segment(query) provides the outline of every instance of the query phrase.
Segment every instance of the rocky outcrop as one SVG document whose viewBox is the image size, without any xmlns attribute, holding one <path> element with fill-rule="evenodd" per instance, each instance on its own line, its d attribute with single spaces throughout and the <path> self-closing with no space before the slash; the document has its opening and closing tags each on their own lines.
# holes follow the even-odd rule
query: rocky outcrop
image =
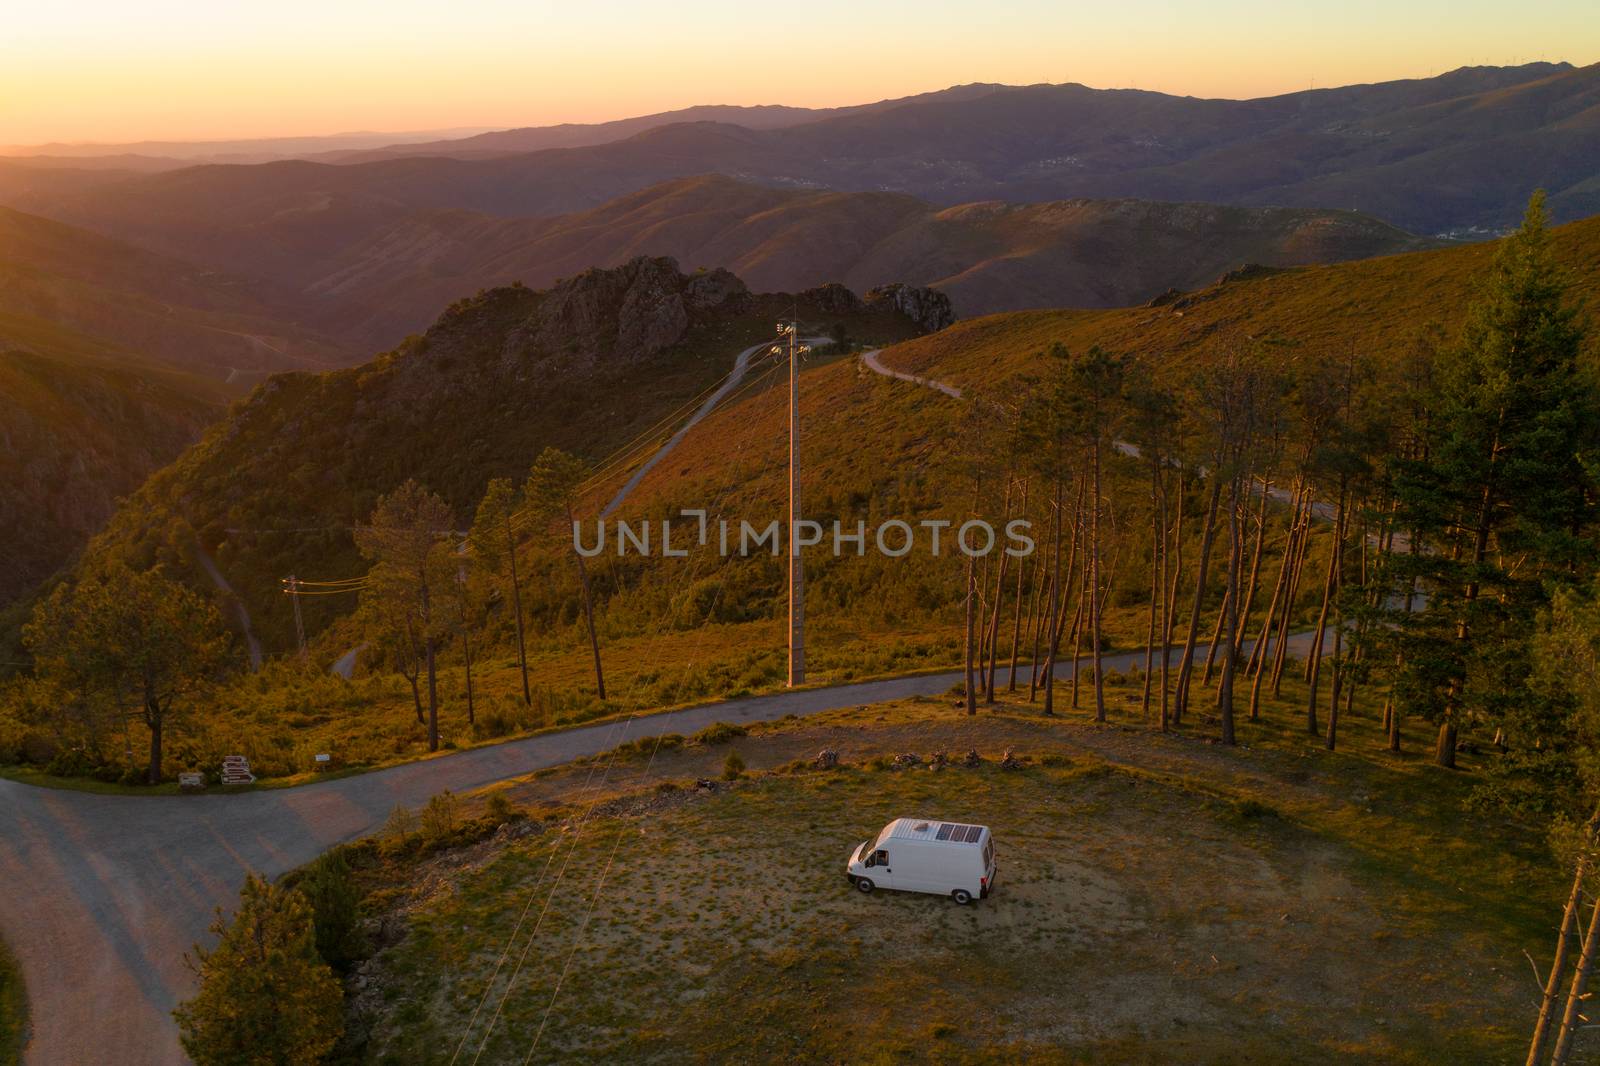
<svg viewBox="0 0 1600 1066">
<path fill-rule="evenodd" d="M 561 355 L 581 364 L 595 365 L 602 362 L 628 363 L 651 357 L 680 341 L 698 316 L 731 312 L 750 295 L 740 279 L 723 269 L 684 276 L 674 259 L 639 257 L 617 268 L 589 270 L 559 282 L 545 293 L 527 322 L 512 334 L 509 344 L 526 355 Z"/>
<path fill-rule="evenodd" d="M 932 333 L 950 326 L 956 320 L 950 300 L 944 293 L 932 288 L 895 283 L 870 290 L 866 295 L 864 301 L 866 307 L 889 306 L 909 319 L 924 333 Z"/>
<path fill-rule="evenodd" d="M 814 304 L 822 314 L 858 314 L 863 308 L 862 300 L 850 289 L 840 283 L 829 283 L 802 292 L 799 297 L 800 301 Z"/>
</svg>

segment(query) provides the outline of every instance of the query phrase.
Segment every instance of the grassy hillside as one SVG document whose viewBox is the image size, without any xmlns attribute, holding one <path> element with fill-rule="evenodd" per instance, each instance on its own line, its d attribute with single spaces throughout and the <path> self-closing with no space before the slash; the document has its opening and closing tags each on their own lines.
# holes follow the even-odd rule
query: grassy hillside
<svg viewBox="0 0 1600 1066">
<path fill-rule="evenodd" d="M 0 348 L 41 347 L 38 336 L 30 336 L 17 320 L 40 319 L 102 341 L 107 346 L 222 379 L 290 368 L 325 367 L 350 361 L 338 344 L 286 321 L 293 314 L 287 294 L 159 255 L 57 222 L 0 207 L 0 315 Z"/>
<path fill-rule="evenodd" d="M 108 355 L 99 342 L 45 323 L 0 313 L 0 336 L 34 341 L 33 350 L 0 350 L 0 506 L 0 535 L 8 546 L 8 565 L 0 569 L 0 608 L 13 602 L 70 560 L 111 515 L 122 498 L 137 488 L 149 473 L 171 461 L 226 409 L 226 397 L 221 383 L 146 364 L 122 353 Z"/>
<path fill-rule="evenodd" d="M 595 459 L 640 435 L 656 439 L 655 424 L 727 375 L 739 350 L 771 337 L 775 321 L 793 310 L 822 329 L 842 322 L 853 335 L 890 340 L 914 334 L 916 328 L 894 310 L 841 307 L 838 293 L 753 297 L 729 274 L 680 275 L 669 261 L 640 260 L 616 270 L 588 272 L 542 293 L 520 286 L 490 291 L 452 306 L 425 335 L 361 368 L 322 374 L 289 374 L 272 378 L 174 465 L 158 473 L 119 512 L 93 546 L 91 555 L 119 555 L 144 563 L 165 558 L 210 587 L 194 568 L 196 544 L 212 554 L 247 605 L 270 652 L 285 649 L 294 629 L 278 584 L 284 575 L 343 576 L 364 567 L 354 549 L 350 527 L 366 518 L 378 497 L 413 476 L 444 496 L 465 528 L 490 477 L 522 478 L 541 449 L 552 444 Z M 311 605 L 308 621 L 314 633 L 350 604 Z"/>
<path fill-rule="evenodd" d="M 353 846 L 377 956 L 357 969 L 348 1062 L 447 1062 L 459 1046 L 510 1061 L 593 1057 L 678 1062 L 722 1060 L 1143 1063 L 1504 1062 L 1516 1057 L 1529 1023 L 1526 948 L 1542 959 L 1563 888 L 1529 827 L 1466 814 L 1461 801 L 1481 768 L 1477 760 L 1451 776 L 1385 752 L 1369 707 L 1358 707 L 1347 749 L 1327 754 L 1298 732 L 1291 691 L 1230 750 L 1147 733 L 1121 693 L 1109 728 L 1011 703 L 970 720 L 938 701 L 877 705 L 773 724 L 723 743 L 671 744 L 541 773 L 499 791 L 530 818 L 491 837 L 475 803 L 448 824 Z M 909 815 L 987 822 L 997 835 L 997 892 L 968 909 L 929 895 L 853 892 L 842 873 L 849 850 L 891 818 Z M 708 790 L 693 781 L 717 777 L 730 750 L 750 767 L 744 779 Z M 957 761 L 972 748 L 983 764 L 925 769 L 936 751 Z M 823 747 L 841 754 L 840 770 L 814 771 L 807 763 Z M 890 760 L 914 752 L 923 765 L 901 771 Z M 996 765 L 1006 749 L 1021 757 L 1020 770 Z M 533 918 L 513 929 L 530 898 Z"/>
</svg>

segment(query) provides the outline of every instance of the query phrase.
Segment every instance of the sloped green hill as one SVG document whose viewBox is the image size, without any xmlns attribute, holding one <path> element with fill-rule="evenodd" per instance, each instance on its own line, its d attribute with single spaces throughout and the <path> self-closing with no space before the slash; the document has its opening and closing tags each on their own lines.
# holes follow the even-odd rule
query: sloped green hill
<svg viewBox="0 0 1600 1066">
<path fill-rule="evenodd" d="M 107 354 L 119 350 L 222 379 L 249 377 L 281 369 L 327 367 L 351 362 L 351 357 L 339 344 L 295 324 L 293 300 L 286 292 L 163 256 L 79 228 L 0 207 L 0 315 L 0 348 L 50 346 L 47 329 L 31 335 L 24 319 L 41 320 L 99 340 Z"/>
<path fill-rule="evenodd" d="M 39 343 L 33 350 L 0 350 L 0 536 L 8 546 L 6 566 L 0 568 L 0 608 L 23 595 L 67 561 L 110 516 L 121 497 L 133 492 L 151 471 L 172 460 L 226 409 L 226 397 L 220 383 L 141 363 L 125 353 L 109 355 L 95 341 L 40 322 L 21 322 L 14 316 L 0 315 L 0 333 L 14 331 Z"/>
<path fill-rule="evenodd" d="M 771 337 L 775 321 L 788 314 L 881 341 L 909 337 L 916 327 L 889 306 L 863 308 L 857 298 L 838 287 L 793 296 L 752 294 L 726 271 L 682 275 L 671 260 L 639 259 L 615 269 L 589 271 L 541 292 L 518 286 L 489 290 L 451 306 L 425 334 L 361 367 L 319 374 L 293 373 L 272 377 L 176 462 L 156 474 L 123 506 L 91 548 L 91 556 L 125 556 L 143 564 L 164 558 L 208 588 L 196 565 L 196 545 L 210 553 L 243 599 L 269 652 L 285 650 L 294 630 L 278 581 L 285 576 L 345 575 L 362 570 L 349 529 L 366 518 L 378 497 L 413 476 L 446 498 L 464 528 L 490 477 L 522 478 L 541 449 L 552 444 L 592 459 L 608 454 L 723 378 L 741 349 Z M 342 608 L 314 604 L 308 618 L 314 631 Z"/>
</svg>

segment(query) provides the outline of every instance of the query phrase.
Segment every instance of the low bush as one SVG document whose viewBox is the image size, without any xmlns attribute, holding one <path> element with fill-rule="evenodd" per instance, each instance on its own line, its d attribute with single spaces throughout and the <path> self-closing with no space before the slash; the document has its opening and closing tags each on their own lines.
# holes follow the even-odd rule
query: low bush
<svg viewBox="0 0 1600 1066">
<path fill-rule="evenodd" d="M 748 732 L 745 727 L 731 723 L 721 722 L 714 722 L 693 735 L 691 739 L 694 743 L 705 745 L 715 745 L 729 742 L 734 739 L 747 736 Z"/>
</svg>

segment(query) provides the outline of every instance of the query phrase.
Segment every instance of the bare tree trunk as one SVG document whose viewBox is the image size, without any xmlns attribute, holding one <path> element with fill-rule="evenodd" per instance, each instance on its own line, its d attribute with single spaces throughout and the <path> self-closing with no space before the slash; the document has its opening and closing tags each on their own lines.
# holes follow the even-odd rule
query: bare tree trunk
<svg viewBox="0 0 1600 1066">
<path fill-rule="evenodd" d="M 1576 865 L 1572 888 L 1564 909 L 1555 952 L 1543 991 L 1540 1009 L 1525 1066 L 1539 1066 L 1551 1024 L 1554 1020 L 1555 1005 L 1569 950 L 1570 940 L 1576 929 L 1587 863 L 1581 857 Z"/>
<path fill-rule="evenodd" d="M 1173 721 L 1178 722 L 1187 708 L 1189 683 L 1204 600 L 1210 557 L 1215 538 L 1217 517 L 1221 494 L 1221 477 L 1214 472 L 1211 478 L 1212 484 L 1202 535 L 1193 601 L 1183 653 L 1179 666 L 1174 706 Z"/>
<path fill-rule="evenodd" d="M 515 542 L 508 513 L 506 517 L 505 526 L 515 620 L 515 627 L 517 643 L 518 663 L 525 705 L 531 706 L 532 702 L 527 657 L 523 606 L 520 597 L 520 584 L 517 566 Z"/>
<path fill-rule="evenodd" d="M 1043 611 L 1034 613 L 1039 614 L 1034 626 L 1034 653 L 1030 668 L 1030 692 L 1029 703 L 1033 702 L 1042 679 L 1047 651 L 1044 642 L 1051 627 L 1049 619 L 1044 616 L 1049 613 L 1056 594 L 1056 584 L 1058 576 L 1047 562 L 1041 566 L 1041 584 L 1038 595 Z"/>
<path fill-rule="evenodd" d="M 1092 452 L 1091 542 L 1091 564 L 1092 568 L 1090 618 L 1095 697 L 1095 721 L 1103 723 L 1106 717 L 1101 639 L 1102 635 L 1101 562 L 1102 550 L 1100 524 L 1101 498 L 1101 443 L 1099 430 L 1097 426 Z M 1076 662 L 1073 670 L 1076 676 Z"/>
<path fill-rule="evenodd" d="M 155 785 L 161 782 L 163 755 L 164 711 L 158 698 L 152 694 L 147 694 L 144 701 L 144 715 L 150 738 L 146 778 L 148 784 Z"/>
<path fill-rule="evenodd" d="M 996 701 L 995 680 L 997 668 L 1000 619 L 1008 558 L 1007 554 L 1002 548 L 995 585 L 995 596 L 990 624 L 989 653 L 985 691 L 985 703 L 992 706 Z M 1008 476 L 1002 528 L 1010 521 L 1013 482 Z M 1026 498 L 1024 489 L 1024 508 Z"/>
<path fill-rule="evenodd" d="M 976 564 L 976 556 L 968 554 L 966 566 L 965 643 L 964 666 L 964 702 L 966 713 L 970 716 L 976 714 L 976 702 L 974 660 L 976 595 L 977 591 Z"/>
<path fill-rule="evenodd" d="M 1600 946 L 1600 896 L 1597 897 L 1568 993 L 1564 1012 L 1550 1061 L 1551 1066 L 1565 1066 L 1571 1053 L 1572 1040 L 1578 1020 L 1582 1002 L 1586 995 L 1586 985 L 1593 967 L 1597 946 Z"/>
<path fill-rule="evenodd" d="M 1243 642 L 1247 633 L 1259 578 L 1265 538 L 1267 502 L 1271 488 L 1271 478 L 1262 478 L 1261 493 L 1261 502 L 1256 519 L 1256 529 L 1251 562 L 1248 577 L 1243 587 L 1243 598 L 1238 611 L 1239 625 L 1235 644 L 1237 652 L 1242 651 Z"/>
<path fill-rule="evenodd" d="M 574 561 L 579 575 L 583 606 L 587 629 L 590 640 L 597 687 L 597 697 L 604 702 L 606 696 L 601 657 L 593 610 L 591 593 L 585 565 L 574 544 L 571 557 Z M 567 514 L 569 524 L 575 520 L 569 507 Z"/>
<path fill-rule="evenodd" d="M 1150 716 L 1155 650 L 1158 616 L 1164 583 L 1165 503 L 1159 464 L 1152 462 L 1151 525 L 1151 576 L 1146 648 L 1141 704 L 1143 720 L 1148 723 Z"/>
<path fill-rule="evenodd" d="M 1210 683 L 1214 669 L 1216 657 L 1224 627 L 1225 619 L 1233 597 L 1233 589 L 1225 588 L 1223 602 L 1219 610 L 1212 637 L 1207 646 L 1207 652 L 1202 671 L 1201 681 L 1203 685 Z"/>
<path fill-rule="evenodd" d="M 1401 712 L 1394 699 L 1394 685 L 1391 679 L 1386 705 L 1388 716 L 1388 750 L 1397 753 L 1401 751 Z M 1417 587 L 1414 576 L 1408 586 L 1403 612 L 1408 615 L 1412 613 Z M 1408 553 L 1415 555 L 1417 548 L 1417 532 L 1412 530 L 1408 545 Z M 1404 663 L 1403 651 L 1396 651 L 1395 667 L 1396 673 Z"/>
<path fill-rule="evenodd" d="M 1243 548 L 1243 530 L 1240 516 L 1241 502 L 1238 498 L 1238 480 L 1234 480 L 1228 509 L 1229 521 L 1229 550 L 1226 580 L 1227 590 L 1223 607 L 1224 627 L 1222 638 L 1225 642 L 1219 689 L 1218 709 L 1221 722 L 1221 743 L 1232 746 L 1236 743 L 1233 698 L 1233 685 L 1239 651 L 1237 642 L 1239 587 Z"/>
<path fill-rule="evenodd" d="M 1052 529 L 1053 572 L 1049 608 L 1046 623 L 1050 630 L 1043 674 L 1044 702 L 1042 713 L 1047 716 L 1054 715 L 1054 672 L 1056 657 L 1056 624 L 1055 620 L 1060 584 L 1061 509 L 1063 504 L 1061 479 L 1058 474 L 1055 478 Z"/>
<path fill-rule="evenodd" d="M 1029 703 L 1033 702 L 1036 694 L 1040 660 L 1040 645 L 1042 624 L 1039 619 L 1039 605 L 1046 600 L 1046 583 L 1050 578 L 1049 567 L 1041 562 L 1035 562 L 1036 581 L 1030 601 L 1028 627 L 1033 634 L 1032 653 L 1029 664 L 1030 684 Z"/>
<path fill-rule="evenodd" d="M 1028 568 L 1025 560 L 1018 563 L 1013 626 L 1013 635 L 1010 656 L 1008 692 L 1015 692 L 1017 687 L 1017 672 L 1023 617 L 1022 611 L 1024 592 L 1027 586 L 1026 577 Z M 1026 514 L 1026 493 L 1027 489 L 1025 483 L 1023 513 Z"/>
<path fill-rule="evenodd" d="M 427 727 L 429 752 L 437 752 L 439 748 L 438 704 L 436 660 L 436 638 L 431 621 L 430 589 L 425 579 L 420 585 L 424 647 L 424 659 L 426 671 L 428 694 L 428 718 Z"/>
<path fill-rule="evenodd" d="M 1172 563 L 1170 581 L 1166 582 L 1163 610 L 1161 663 L 1162 677 L 1161 712 L 1161 732 L 1167 732 L 1172 722 L 1170 702 L 1171 696 L 1170 676 L 1171 672 L 1170 652 L 1173 632 L 1176 622 L 1176 600 L 1182 577 L 1182 534 L 1184 491 L 1184 478 L 1180 467 L 1177 479 L 1176 504 L 1172 534 Z M 1165 568 L 1167 552 L 1163 551 L 1163 564 Z"/>
<path fill-rule="evenodd" d="M 1328 723 L 1325 739 L 1325 748 L 1330 751 L 1336 750 L 1340 695 L 1344 671 L 1342 631 L 1342 624 L 1337 618 L 1334 625 L 1333 671 Z"/>
<path fill-rule="evenodd" d="M 1337 588 L 1339 561 L 1344 531 L 1345 511 L 1345 492 L 1341 482 L 1338 506 L 1320 610 L 1306 664 L 1305 677 L 1308 688 L 1307 717 L 1307 730 L 1313 736 L 1321 733 L 1318 721 L 1317 708 L 1323 642 L 1332 600 Z"/>
<path fill-rule="evenodd" d="M 423 725 L 427 724 L 421 700 L 419 683 L 420 679 L 420 671 L 405 675 L 409 683 L 413 696 L 415 713 L 418 725 Z"/>
<path fill-rule="evenodd" d="M 1297 535 L 1300 506 L 1300 487 L 1297 482 L 1291 499 L 1290 520 L 1286 532 L 1283 553 L 1266 614 L 1251 653 L 1246 671 L 1253 677 L 1259 675 L 1264 668 L 1272 645 L 1272 639 L 1282 597 L 1286 586 L 1289 566 L 1293 556 L 1293 546 Z"/>
<path fill-rule="evenodd" d="M 1071 705 L 1073 709 L 1079 709 L 1080 678 L 1078 666 L 1082 651 L 1082 639 L 1084 631 L 1085 605 L 1089 597 L 1090 559 L 1086 552 L 1079 580 L 1077 602 L 1074 610 L 1070 634 L 1072 645 L 1072 674 Z M 1088 606 L 1087 613 L 1093 614 L 1093 603 Z"/>
<path fill-rule="evenodd" d="M 475 709 L 473 663 L 469 637 L 464 626 L 461 636 L 464 661 L 466 682 L 465 691 L 467 706 L 468 725 L 475 724 Z"/>
<path fill-rule="evenodd" d="M 1296 548 L 1296 559 L 1292 569 L 1291 579 L 1284 607 L 1284 615 L 1272 673 L 1272 695 L 1277 698 L 1281 693 L 1281 682 L 1287 663 L 1288 638 L 1292 630 L 1294 606 L 1298 599 L 1305 566 L 1309 557 L 1311 522 L 1314 515 L 1315 500 L 1308 497 L 1307 505 L 1301 531 Z"/>
</svg>

